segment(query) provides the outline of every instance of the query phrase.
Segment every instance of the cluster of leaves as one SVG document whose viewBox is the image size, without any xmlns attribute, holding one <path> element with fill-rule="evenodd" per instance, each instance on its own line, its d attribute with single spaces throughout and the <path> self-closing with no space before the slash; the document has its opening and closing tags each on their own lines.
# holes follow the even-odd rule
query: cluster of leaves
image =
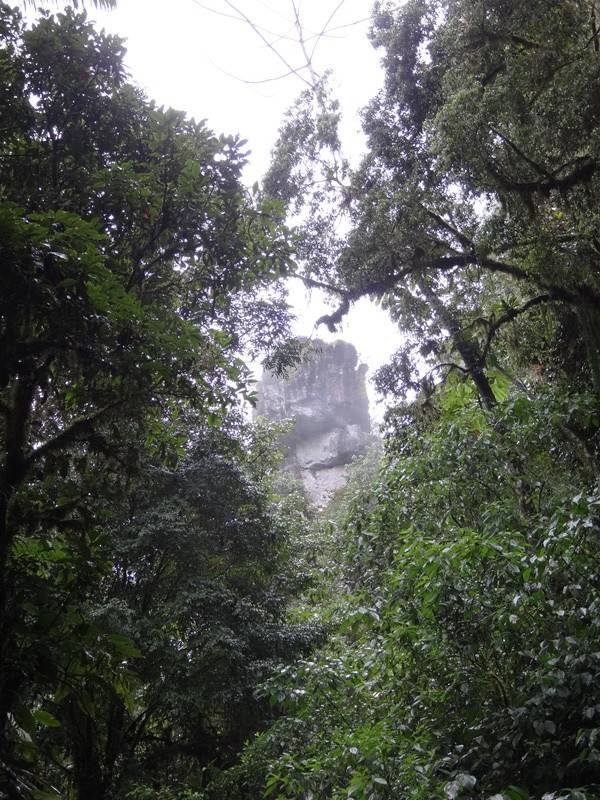
<svg viewBox="0 0 600 800">
<path fill-rule="evenodd" d="M 249 744 L 224 794 L 241 798 L 450 798 L 592 798 L 600 795 L 597 715 L 600 697 L 598 532 L 600 307 L 598 212 L 600 37 L 595 1 L 514 3 L 510 0 L 386 0 L 375 4 L 372 37 L 384 54 L 385 83 L 362 117 L 369 148 L 360 169 L 352 171 L 342 157 L 335 130 L 337 109 L 323 85 L 303 95 L 286 120 L 264 188 L 299 218 L 297 250 L 305 283 L 330 289 L 340 306 L 321 320 L 333 330 L 358 296 L 379 297 L 406 332 L 406 344 L 379 377 L 379 386 L 400 400 L 387 416 L 387 455 L 373 489 L 357 486 L 341 532 L 333 533 L 345 565 L 321 576 L 332 597 L 313 591 L 310 598 L 332 633 L 322 650 L 279 671 L 258 692 L 280 710 L 281 718 Z"/>
<path fill-rule="evenodd" d="M 436 397 L 436 422 L 415 418 L 393 442 L 381 472 L 369 493 L 363 489 L 352 494 L 343 528 L 346 595 L 328 621 L 333 631 L 326 648 L 278 672 L 261 690 L 284 714 L 272 728 L 254 739 L 244 756 L 240 797 L 274 797 L 355 798 L 504 797 L 596 797 L 600 786 L 596 712 L 600 701 L 598 607 L 600 592 L 598 565 L 599 497 L 584 457 L 564 429 L 576 418 L 598 415 L 598 406 L 585 396 L 558 398 L 546 388 L 535 395 L 512 393 L 491 416 L 459 382 Z"/>
<path fill-rule="evenodd" d="M 247 735 L 259 726 L 266 710 L 251 694 L 255 685 L 294 653 L 305 653 L 316 633 L 309 625 L 284 623 L 285 599 L 302 584 L 302 576 L 288 573 L 296 509 L 270 509 L 273 437 L 267 432 L 249 434 L 235 410 L 240 397 L 252 397 L 251 380 L 240 355 L 245 347 L 268 352 L 287 331 L 288 315 L 282 291 L 268 288 L 288 268 L 290 250 L 279 203 L 259 199 L 245 189 L 240 178 L 247 154 L 239 137 L 219 136 L 177 111 L 158 108 L 125 79 L 122 41 L 94 30 L 82 13 L 43 14 L 28 28 L 17 11 L 0 2 L 0 416 L 0 797 L 15 798 L 160 796 L 160 791 L 192 789 L 206 783 L 208 767 L 228 764 Z"/>
<path fill-rule="evenodd" d="M 4 283 L 0 305 L 0 795 L 10 798 L 181 800 L 456 798 L 594 798 L 600 796 L 599 468 L 600 395 L 599 168 L 600 35 L 596 0 L 413 0 L 390 2 L 375 4 L 372 39 L 384 51 L 385 85 L 363 116 L 370 151 L 354 173 L 339 152 L 338 107 L 316 83 L 288 117 L 262 194 L 242 189 L 243 141 L 215 135 L 181 113 L 157 108 L 125 81 L 120 40 L 95 32 L 82 14 L 44 15 L 28 30 L 17 12 L 0 2 L 0 266 Z M 292 245 L 281 221 L 286 210 L 302 220 L 294 245 L 306 282 L 331 288 L 341 306 L 323 319 L 333 330 L 356 298 L 377 295 L 407 331 L 407 343 L 378 381 L 402 401 L 388 412 L 385 464 L 371 486 L 372 465 L 355 468 L 347 501 L 313 526 L 299 490 L 278 487 L 271 454 L 278 431 L 245 427 L 231 412 L 237 397 L 252 395 L 240 349 L 271 350 L 270 366 L 281 371 L 303 358 L 304 342 L 280 343 L 288 327 L 284 296 L 265 289 L 290 270 Z M 315 653 L 319 618 L 331 635 Z M 306 592 L 286 620 L 286 603 L 303 588 Z"/>
<path fill-rule="evenodd" d="M 459 0 L 387 0 L 374 4 L 372 42 L 383 51 L 384 86 L 362 114 L 369 149 L 359 169 L 349 170 L 336 139 L 319 136 L 323 116 L 335 125 L 335 105 L 322 84 L 314 95 L 305 93 L 283 126 L 265 189 L 302 217 L 297 232 L 304 281 L 327 289 L 340 300 L 337 310 L 321 319 L 334 330 L 354 300 L 367 294 L 380 299 L 406 332 L 407 340 L 391 369 L 381 376 L 381 385 L 402 394 L 418 385 L 425 362 L 435 377 L 457 369 L 472 377 L 485 404 L 495 402 L 485 369 L 506 362 L 503 344 L 511 329 L 532 319 L 546 325 L 547 340 L 538 339 L 539 363 L 558 362 L 571 365 L 571 379 L 600 385 L 598 354 L 600 291 L 598 283 L 598 88 L 600 63 L 595 3 L 587 1 L 526 3 Z M 325 209 L 332 209 L 329 222 L 324 223 Z"/>
<path fill-rule="evenodd" d="M 272 677 L 261 690 L 282 712 L 281 718 L 252 742 L 242 760 L 239 797 L 306 798 L 538 798 L 599 797 L 600 789 L 597 716 L 600 690 L 598 608 L 600 317 L 598 206 L 600 43 L 597 2 L 519 2 L 509 0 L 384 0 L 375 4 L 371 37 L 384 54 L 385 83 L 362 117 L 369 148 L 359 170 L 335 172 L 337 141 L 317 136 L 327 96 L 303 97 L 284 127 L 266 189 L 306 216 L 298 230 L 306 283 L 324 286 L 340 299 L 339 308 L 321 320 L 334 330 L 355 299 L 368 294 L 380 299 L 406 332 L 406 344 L 378 377 L 379 386 L 399 400 L 388 414 L 385 465 L 371 492 L 357 492 L 339 540 L 346 565 L 336 587 L 348 593 L 323 612 L 333 631 L 326 648 Z M 321 197 L 348 223 L 334 239 L 314 235 L 322 222 Z"/>
<path fill-rule="evenodd" d="M 22 660 L 27 655 L 29 682 L 8 720 L 7 740 L 14 776 L 13 792 L 36 795 L 44 788 L 51 797 L 70 787 L 81 797 L 158 796 L 158 787 L 201 787 L 210 777 L 207 767 L 228 765 L 245 739 L 265 718 L 265 706 L 252 695 L 257 684 L 293 655 L 308 651 L 319 632 L 315 625 L 284 623 L 283 614 L 288 598 L 302 586 L 303 576 L 286 579 L 292 516 L 268 510 L 268 495 L 251 476 L 245 463 L 255 458 L 228 436 L 208 430 L 174 472 L 147 462 L 120 497 L 120 507 L 103 525 L 88 569 L 74 587 L 72 559 L 57 538 L 20 538 L 14 549 L 15 566 L 30 589 L 23 603 L 26 616 L 19 630 Z M 49 582 L 66 605 L 39 609 L 37 591 L 49 602 Z M 42 773 L 48 786 L 35 780 Z"/>
</svg>

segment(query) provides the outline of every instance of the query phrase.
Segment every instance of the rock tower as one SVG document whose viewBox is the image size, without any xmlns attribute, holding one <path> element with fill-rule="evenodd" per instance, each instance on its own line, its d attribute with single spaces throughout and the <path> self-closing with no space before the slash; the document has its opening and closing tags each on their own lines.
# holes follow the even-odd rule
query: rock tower
<svg viewBox="0 0 600 800">
<path fill-rule="evenodd" d="M 369 406 L 365 383 L 366 364 L 358 364 L 357 352 L 353 345 L 343 341 L 337 341 L 331 344 L 316 340 L 309 356 L 284 380 L 266 372 L 258 386 L 258 401 L 255 413 L 272 421 L 293 418 L 295 425 L 284 441 L 288 448 L 286 466 L 302 479 L 309 495 L 316 505 L 323 506 L 334 491 L 344 485 L 347 465 L 354 456 L 363 452 L 370 438 Z"/>
</svg>

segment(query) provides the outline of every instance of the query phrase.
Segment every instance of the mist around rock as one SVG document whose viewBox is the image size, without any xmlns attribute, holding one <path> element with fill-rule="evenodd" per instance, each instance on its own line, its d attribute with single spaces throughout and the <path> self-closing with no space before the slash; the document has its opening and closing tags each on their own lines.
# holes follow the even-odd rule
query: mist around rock
<svg viewBox="0 0 600 800">
<path fill-rule="evenodd" d="M 258 401 L 255 414 L 271 421 L 293 420 L 293 428 L 284 438 L 281 446 L 286 448 L 285 467 L 301 480 L 311 501 L 318 507 L 324 506 L 336 491 L 342 488 L 346 481 L 347 466 L 354 457 L 363 453 L 372 438 L 368 399 L 365 380 L 368 366 L 359 363 L 357 351 L 353 345 L 342 340 L 330 343 L 315 339 L 301 364 L 283 379 L 266 371 L 258 386 Z"/>
</svg>

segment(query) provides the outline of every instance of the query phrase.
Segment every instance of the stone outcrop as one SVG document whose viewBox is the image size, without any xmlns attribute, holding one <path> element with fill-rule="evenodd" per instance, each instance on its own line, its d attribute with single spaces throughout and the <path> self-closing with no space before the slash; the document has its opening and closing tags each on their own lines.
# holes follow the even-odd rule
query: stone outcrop
<svg viewBox="0 0 600 800">
<path fill-rule="evenodd" d="M 365 382 L 366 365 L 359 365 L 355 346 L 340 340 L 330 344 L 316 340 L 307 358 L 284 380 L 266 372 L 258 386 L 258 399 L 256 414 L 271 420 L 294 419 L 294 427 L 284 440 L 288 448 L 286 464 L 303 482 L 311 499 L 318 505 L 323 505 L 335 490 L 344 485 L 346 466 L 354 456 L 364 451 L 370 437 L 370 417 Z"/>
</svg>

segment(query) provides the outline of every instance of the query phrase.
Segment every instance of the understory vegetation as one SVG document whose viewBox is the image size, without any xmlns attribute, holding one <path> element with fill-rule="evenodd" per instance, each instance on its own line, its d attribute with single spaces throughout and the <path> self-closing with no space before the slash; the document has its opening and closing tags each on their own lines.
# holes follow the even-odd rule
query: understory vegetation
<svg viewBox="0 0 600 800">
<path fill-rule="evenodd" d="M 0 2 L 0 795 L 1 800 L 475 800 L 592 800 L 600 797 L 600 12 L 597 0 L 381 0 L 373 8 L 371 38 L 383 56 L 384 86 L 362 114 L 368 150 L 356 169 L 345 160 L 337 133 L 340 111 L 325 79 L 316 79 L 286 116 L 262 187 L 244 187 L 245 143 L 150 102 L 124 73 L 122 40 L 99 32 L 75 8 L 25 24 L 19 9 Z M 387 309 L 404 334 L 404 345 L 375 379 L 389 403 L 380 444 L 351 465 L 347 487 L 320 513 L 281 467 L 283 425 L 249 421 L 242 404 L 255 398 L 246 356 L 261 357 L 275 372 L 292 368 L 303 356 L 303 343 L 292 340 L 284 279 L 292 274 L 329 292 L 334 308 L 319 321 L 335 331 L 355 300 L 368 295 Z"/>
</svg>

